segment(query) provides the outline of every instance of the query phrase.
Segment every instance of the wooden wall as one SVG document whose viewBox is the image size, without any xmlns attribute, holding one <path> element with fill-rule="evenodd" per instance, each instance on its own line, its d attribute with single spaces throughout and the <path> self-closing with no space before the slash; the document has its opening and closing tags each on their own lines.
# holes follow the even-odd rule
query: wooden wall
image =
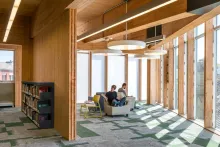
<svg viewBox="0 0 220 147">
<path fill-rule="evenodd" d="M 76 19 L 72 20 L 75 16 L 72 16 L 72 10 L 65 10 L 54 23 L 48 25 L 46 29 L 35 37 L 33 41 L 33 81 L 50 82 L 55 82 L 55 128 L 64 138 L 69 139 L 75 139 L 75 113 L 75 99 L 76 89 L 75 85 L 76 79 L 75 80 L 76 74 L 75 70 L 76 68 L 76 47 L 74 43 L 76 39 L 75 33 L 75 26 L 73 26 Z"/>
<path fill-rule="evenodd" d="M 8 41 L 4 44 L 11 44 L 22 45 L 22 80 L 24 81 L 28 81 L 32 80 L 32 56 L 33 52 L 32 47 L 32 39 L 30 39 L 31 22 L 31 18 L 30 17 L 22 16 L 16 16 L 16 18 L 14 22 L 8 38 Z M 0 43 L 2 43 L 6 28 L 8 20 L 9 19 L 7 15 L 0 14 Z"/>
</svg>

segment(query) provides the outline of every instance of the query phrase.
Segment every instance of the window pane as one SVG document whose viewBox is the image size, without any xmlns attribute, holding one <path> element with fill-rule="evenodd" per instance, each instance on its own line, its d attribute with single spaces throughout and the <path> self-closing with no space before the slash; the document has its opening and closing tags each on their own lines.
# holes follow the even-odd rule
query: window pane
<svg viewBox="0 0 220 147">
<path fill-rule="evenodd" d="M 218 15 L 217 18 L 217 26 L 220 26 L 220 15 Z"/>
<path fill-rule="evenodd" d="M 95 95 L 97 91 L 98 92 L 103 92 L 105 91 L 104 87 L 105 89 L 104 83 L 105 85 L 105 58 L 104 56 L 94 55 L 92 57 L 92 95 Z"/>
<path fill-rule="evenodd" d="M 139 63 L 138 59 L 133 58 L 129 58 L 128 65 L 128 95 L 130 96 L 134 96 L 136 99 L 137 101 L 138 97 L 139 81 L 138 79 L 139 69 L 138 63 Z"/>
<path fill-rule="evenodd" d="M 110 90 L 112 85 L 116 85 L 118 90 L 119 87 L 120 88 L 125 81 L 125 57 L 123 56 L 108 56 L 108 90 Z"/>
<path fill-rule="evenodd" d="M 142 60 L 142 100 L 146 101 L 147 99 L 147 60 Z"/>
<path fill-rule="evenodd" d="M 1 52 L 0 50 L 0 82 L 13 81 L 14 79 L 14 51 L 7 51 L 2 50 Z"/>
<path fill-rule="evenodd" d="M 204 120 L 204 37 L 203 37 L 196 40 L 196 88 L 195 86 L 196 90 L 195 105 L 196 110 L 195 114 L 195 118 L 198 119 Z"/>
<path fill-rule="evenodd" d="M 215 114 L 216 124 L 216 128 L 220 129 L 220 57 L 219 59 L 220 55 L 220 30 L 218 30 L 216 36 L 217 34 L 216 38 L 216 42 L 215 40 L 216 46 L 217 48 L 216 49 L 217 53 L 216 58 L 217 56 L 216 61 L 217 65 L 216 66 L 216 77 L 215 81 L 216 87 L 216 89 L 215 87 L 216 91 L 215 98 L 216 96 L 215 105 L 216 103 L 215 109 L 216 107 Z"/>
<path fill-rule="evenodd" d="M 196 36 L 198 36 L 204 33 L 205 31 L 205 27 L 204 23 L 200 25 L 196 28 Z"/>
<path fill-rule="evenodd" d="M 89 67 L 89 55 L 87 54 L 82 54 L 78 53 L 77 56 L 77 103 L 84 103 L 87 99 L 88 101 L 88 89 Z"/>
</svg>

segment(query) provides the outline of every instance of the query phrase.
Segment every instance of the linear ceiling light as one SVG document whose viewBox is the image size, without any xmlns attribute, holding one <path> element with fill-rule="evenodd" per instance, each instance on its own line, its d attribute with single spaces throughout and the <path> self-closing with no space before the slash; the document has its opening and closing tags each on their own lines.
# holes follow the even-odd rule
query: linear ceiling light
<svg viewBox="0 0 220 147">
<path fill-rule="evenodd" d="M 168 5 L 178 0 L 152 0 L 152 1 L 139 8 L 136 10 L 130 12 L 126 14 L 117 20 L 109 24 L 105 24 L 100 28 L 96 28 L 98 29 L 93 30 L 81 35 L 78 39 L 77 42 L 78 42 L 90 37 L 102 32 L 119 25 L 126 22 L 143 15 L 160 8 L 164 6 Z"/>
<path fill-rule="evenodd" d="M 15 0 L 14 3 L 10 16 L 7 26 L 4 37 L 3 42 L 6 42 L 8 38 L 10 31 L 16 15 L 21 2 L 21 0 Z"/>
</svg>

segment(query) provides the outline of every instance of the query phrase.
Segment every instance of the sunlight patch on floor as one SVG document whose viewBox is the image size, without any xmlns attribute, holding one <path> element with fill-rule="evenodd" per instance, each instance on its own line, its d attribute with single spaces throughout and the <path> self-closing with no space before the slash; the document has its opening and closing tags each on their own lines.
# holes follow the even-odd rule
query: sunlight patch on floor
<svg viewBox="0 0 220 147">
<path fill-rule="evenodd" d="M 160 121 L 159 123 L 156 119 L 151 121 L 147 123 L 146 122 L 146 126 L 150 129 L 152 129 L 156 127 L 160 124 Z"/>
<path fill-rule="evenodd" d="M 190 143 L 192 143 L 201 132 L 202 132 L 203 128 L 199 126 L 196 124 L 192 123 L 191 125 L 180 134 L 181 137 Z"/>
<path fill-rule="evenodd" d="M 171 119 L 176 116 L 177 116 L 177 114 L 172 112 L 169 112 L 169 113 L 162 116 L 158 118 L 160 121 L 165 122 Z"/>
<path fill-rule="evenodd" d="M 147 109 L 147 111 L 152 112 L 150 111 L 154 111 L 158 109 L 162 108 L 162 106 L 158 105 Z"/>
<path fill-rule="evenodd" d="M 219 136 L 218 136 L 214 134 L 210 140 L 207 146 L 208 147 L 218 147 L 220 143 Z"/>
<path fill-rule="evenodd" d="M 164 129 L 162 130 L 155 135 L 158 139 L 159 139 L 171 131 L 168 131 L 170 130 Z"/>
<path fill-rule="evenodd" d="M 167 145 L 167 147 L 179 146 L 180 147 L 187 147 L 187 145 L 185 145 L 182 141 L 177 138 L 174 139 L 174 140 Z"/>
<path fill-rule="evenodd" d="M 170 125 L 169 124 L 169 129 L 173 130 L 174 129 L 185 121 L 187 120 L 184 118 L 180 118 L 179 120 L 174 123 Z"/>
<path fill-rule="evenodd" d="M 152 117 L 151 115 L 148 115 L 140 118 L 141 120 L 145 120 Z"/>
<path fill-rule="evenodd" d="M 136 114 L 138 115 L 142 115 L 148 112 L 145 110 L 139 110 L 141 111 L 137 111 Z"/>
</svg>

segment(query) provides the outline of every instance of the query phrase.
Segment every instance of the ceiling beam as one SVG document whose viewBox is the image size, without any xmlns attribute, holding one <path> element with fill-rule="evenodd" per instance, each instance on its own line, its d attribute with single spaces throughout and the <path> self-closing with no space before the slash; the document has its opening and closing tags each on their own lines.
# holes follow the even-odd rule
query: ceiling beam
<svg viewBox="0 0 220 147">
<path fill-rule="evenodd" d="M 103 32 L 88 38 L 84 40 L 85 43 L 89 42 L 91 43 L 103 41 L 103 38 L 110 37 L 108 38 L 113 38 L 125 35 L 127 33 L 132 33 L 149 28 L 154 26 L 163 24 L 189 17 L 194 15 L 195 14 L 187 13 L 187 0 L 178 0 L 178 1 L 148 13 L 129 21 L 128 22 L 128 29 L 126 32 L 125 27 L 125 23 L 107 30 Z M 96 29 L 92 28 L 88 28 L 89 25 L 85 25 L 87 28 L 79 28 L 82 30 L 90 30 L 90 31 L 79 36 L 85 36 L 89 34 L 89 32 L 93 32 L 100 29 L 105 25 L 105 26 L 114 22 L 120 18 L 117 17 L 117 13 L 119 13 L 119 10 L 112 10 L 109 15 L 108 13 L 103 15 L 104 16 L 99 18 L 101 19 L 105 18 L 104 19 L 103 25 L 99 25 Z M 139 8 L 136 6 L 139 1 L 131 1 L 132 5 L 128 3 L 128 9 L 131 9 L 131 12 L 134 8 L 131 7 L 135 7 L 135 10 Z M 109 17 L 107 16 L 111 16 L 111 21 L 108 20 L 108 23 L 106 17 Z M 125 10 L 121 10 L 123 14 L 123 12 Z"/>
<path fill-rule="evenodd" d="M 154 50 L 155 49 L 159 49 L 161 46 L 166 44 L 170 42 L 177 37 L 178 37 L 194 29 L 194 28 L 207 21 L 218 15 L 220 11 L 220 6 L 219 6 L 215 8 L 209 12 L 201 16 L 185 26 L 181 29 L 177 31 L 168 37 L 167 38 L 156 45 L 150 48 L 150 49 Z M 132 54 L 144 54 L 145 51 L 149 49 L 140 49 L 138 50 L 131 50 L 125 51 L 124 49 L 123 53 Z"/>
<path fill-rule="evenodd" d="M 77 13 L 81 12 L 83 10 L 87 7 L 94 2 L 96 1 L 94 0 L 75 0 L 66 8 L 77 9 Z"/>
<path fill-rule="evenodd" d="M 92 43 L 88 43 L 78 42 L 77 45 L 77 49 L 80 50 L 103 50 L 107 49 L 107 42 Z"/>
</svg>

